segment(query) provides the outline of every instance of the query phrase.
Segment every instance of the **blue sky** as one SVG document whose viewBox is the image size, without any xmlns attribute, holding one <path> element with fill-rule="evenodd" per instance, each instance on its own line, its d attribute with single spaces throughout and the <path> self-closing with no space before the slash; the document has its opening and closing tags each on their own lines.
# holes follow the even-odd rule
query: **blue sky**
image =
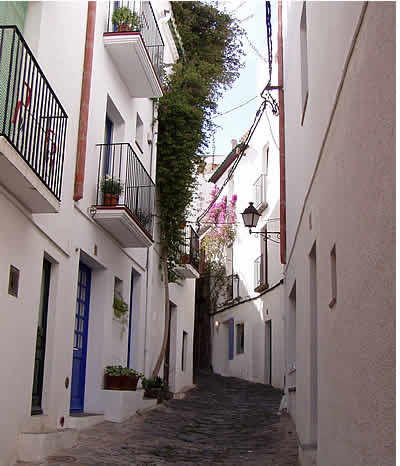
<svg viewBox="0 0 400 466">
<path fill-rule="evenodd" d="M 237 9 L 234 15 L 242 21 L 242 26 L 247 32 L 250 41 L 267 60 L 267 39 L 265 1 L 261 0 L 243 1 L 237 0 L 224 3 L 228 11 Z M 239 140 L 251 125 L 260 102 L 256 99 L 241 108 L 226 115 L 215 118 L 214 122 L 220 126 L 215 136 L 215 155 L 227 155 L 231 149 L 231 139 Z M 218 113 L 223 113 L 243 103 L 257 95 L 257 64 L 260 60 L 249 44 L 247 40 L 243 39 L 246 54 L 245 61 L 245 67 L 241 69 L 240 77 L 236 80 L 231 89 L 225 92 L 218 105 Z M 274 22 L 272 28 L 273 38 L 277 33 Z M 275 15 L 275 2 L 271 2 L 273 15 Z M 209 148 L 209 155 L 213 152 L 212 143 Z M 269 76 L 265 75 L 265 85 Z M 277 50 L 273 50 L 274 57 Z"/>
</svg>

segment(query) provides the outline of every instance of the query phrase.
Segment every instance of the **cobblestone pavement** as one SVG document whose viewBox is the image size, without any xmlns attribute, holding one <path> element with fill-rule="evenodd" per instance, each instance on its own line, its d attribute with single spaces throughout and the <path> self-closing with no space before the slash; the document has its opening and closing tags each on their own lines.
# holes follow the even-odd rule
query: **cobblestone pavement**
<svg viewBox="0 0 400 466">
<path fill-rule="evenodd" d="M 61 450 L 41 463 L 28 463 L 39 465 L 65 466 L 73 464 L 77 466 L 142 465 L 164 465 L 168 464 L 185 465 L 254 465 L 293 466 L 297 465 L 297 447 L 295 429 L 288 415 L 278 416 L 278 411 L 281 395 L 279 391 L 262 384 L 250 383 L 239 379 L 203 374 L 196 379 L 197 387 L 186 394 L 184 399 L 175 399 L 165 402 L 154 409 L 133 417 L 121 424 L 105 422 L 80 433 L 78 446 L 67 450 Z"/>
</svg>

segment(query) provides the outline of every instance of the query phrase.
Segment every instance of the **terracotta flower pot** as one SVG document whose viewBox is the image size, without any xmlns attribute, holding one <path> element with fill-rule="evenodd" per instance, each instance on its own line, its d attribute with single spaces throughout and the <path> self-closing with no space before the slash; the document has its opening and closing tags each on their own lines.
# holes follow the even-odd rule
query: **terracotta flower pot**
<svg viewBox="0 0 400 466">
<path fill-rule="evenodd" d="M 119 198 L 118 194 L 106 193 L 104 193 L 104 205 L 107 206 L 116 206 L 118 203 Z"/>
<path fill-rule="evenodd" d="M 122 24 L 117 26 L 117 32 L 126 32 L 130 30 L 130 29 L 127 24 Z"/>
<path fill-rule="evenodd" d="M 136 391 L 137 387 L 137 384 L 139 380 L 139 377 L 132 375 L 130 376 L 121 376 L 121 390 L 127 390 Z"/>
<path fill-rule="evenodd" d="M 113 376 L 105 374 L 104 377 L 104 389 L 113 390 L 121 390 L 121 382 L 122 376 Z"/>
<path fill-rule="evenodd" d="M 186 254 L 183 254 L 181 257 L 181 263 L 184 264 L 190 264 L 190 255 Z"/>
</svg>

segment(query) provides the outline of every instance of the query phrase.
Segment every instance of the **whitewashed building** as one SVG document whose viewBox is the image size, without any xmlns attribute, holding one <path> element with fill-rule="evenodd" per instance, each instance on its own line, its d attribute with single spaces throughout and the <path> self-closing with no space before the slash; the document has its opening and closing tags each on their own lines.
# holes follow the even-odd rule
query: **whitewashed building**
<svg viewBox="0 0 400 466">
<path fill-rule="evenodd" d="M 287 239 L 284 295 L 287 336 L 287 390 L 289 411 L 296 424 L 301 464 L 328 466 L 389 466 L 395 463 L 395 225 L 395 2 L 288 2 L 283 5 L 284 39 L 283 44 L 285 112 L 286 224 Z"/>
<path fill-rule="evenodd" d="M 155 189 L 157 126 L 157 106 L 154 100 L 162 95 L 161 74 L 164 63 L 172 63 L 179 58 L 171 30 L 173 24 L 169 2 L 126 2 L 128 7 L 136 10 L 133 32 L 123 32 L 111 23 L 115 2 L 0 2 L 0 210 L 2 217 L 0 229 L 0 345 L 2 353 L 0 395 L 0 465 L 11 465 L 17 460 L 36 460 L 49 454 L 55 448 L 74 444 L 78 430 L 105 419 L 118 421 L 150 402 L 142 400 L 143 391 L 129 392 L 103 390 L 104 366 L 116 364 L 127 365 L 150 376 L 161 347 L 164 323 L 164 296 L 159 264 L 158 227 L 155 221 Z M 171 316 L 171 334 L 166 365 L 160 374 L 168 379 L 172 391 L 176 392 L 192 384 L 192 359 L 195 273 L 191 270 L 179 284 L 170 286 Z M 114 295 L 120 295 L 129 307 L 126 322 L 113 315 Z M 115 206 L 110 191 L 118 195 Z M 102 184 L 107 175 L 109 190 Z M 119 197 L 118 182 L 124 185 Z"/>
<path fill-rule="evenodd" d="M 237 196 L 236 208 L 237 234 L 232 246 L 226 248 L 226 283 L 220 292 L 218 302 L 211 318 L 211 350 L 213 371 L 222 375 L 239 377 L 250 381 L 264 383 L 283 389 L 284 385 L 284 326 L 282 306 L 282 269 L 279 256 L 279 235 L 269 234 L 270 239 L 266 240 L 267 232 L 279 232 L 279 151 L 265 131 L 268 123 L 264 114 L 233 175 L 222 190 L 219 200 L 226 194 L 230 200 L 233 194 Z M 244 144 L 233 140 L 231 152 L 209 178 L 209 182 L 220 188 L 224 183 Z M 249 204 L 253 202 L 261 216 L 257 228 L 263 235 L 249 234 L 249 230 L 244 226 L 241 214 Z M 277 119 L 269 115 L 272 124 L 277 132 Z"/>
</svg>

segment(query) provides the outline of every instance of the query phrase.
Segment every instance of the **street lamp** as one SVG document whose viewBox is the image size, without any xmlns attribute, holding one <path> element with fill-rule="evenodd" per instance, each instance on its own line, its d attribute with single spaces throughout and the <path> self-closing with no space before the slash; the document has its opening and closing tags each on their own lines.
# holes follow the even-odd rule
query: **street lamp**
<svg viewBox="0 0 400 466">
<path fill-rule="evenodd" d="M 265 241 L 268 239 L 274 242 L 279 242 L 280 236 L 280 232 L 262 231 L 252 231 L 252 228 L 256 227 L 259 219 L 261 216 L 256 208 L 254 207 L 253 202 L 249 202 L 249 205 L 241 214 L 243 218 L 244 225 L 249 229 L 249 234 L 261 235 Z M 278 241 L 271 238 L 274 234 Z"/>
</svg>

